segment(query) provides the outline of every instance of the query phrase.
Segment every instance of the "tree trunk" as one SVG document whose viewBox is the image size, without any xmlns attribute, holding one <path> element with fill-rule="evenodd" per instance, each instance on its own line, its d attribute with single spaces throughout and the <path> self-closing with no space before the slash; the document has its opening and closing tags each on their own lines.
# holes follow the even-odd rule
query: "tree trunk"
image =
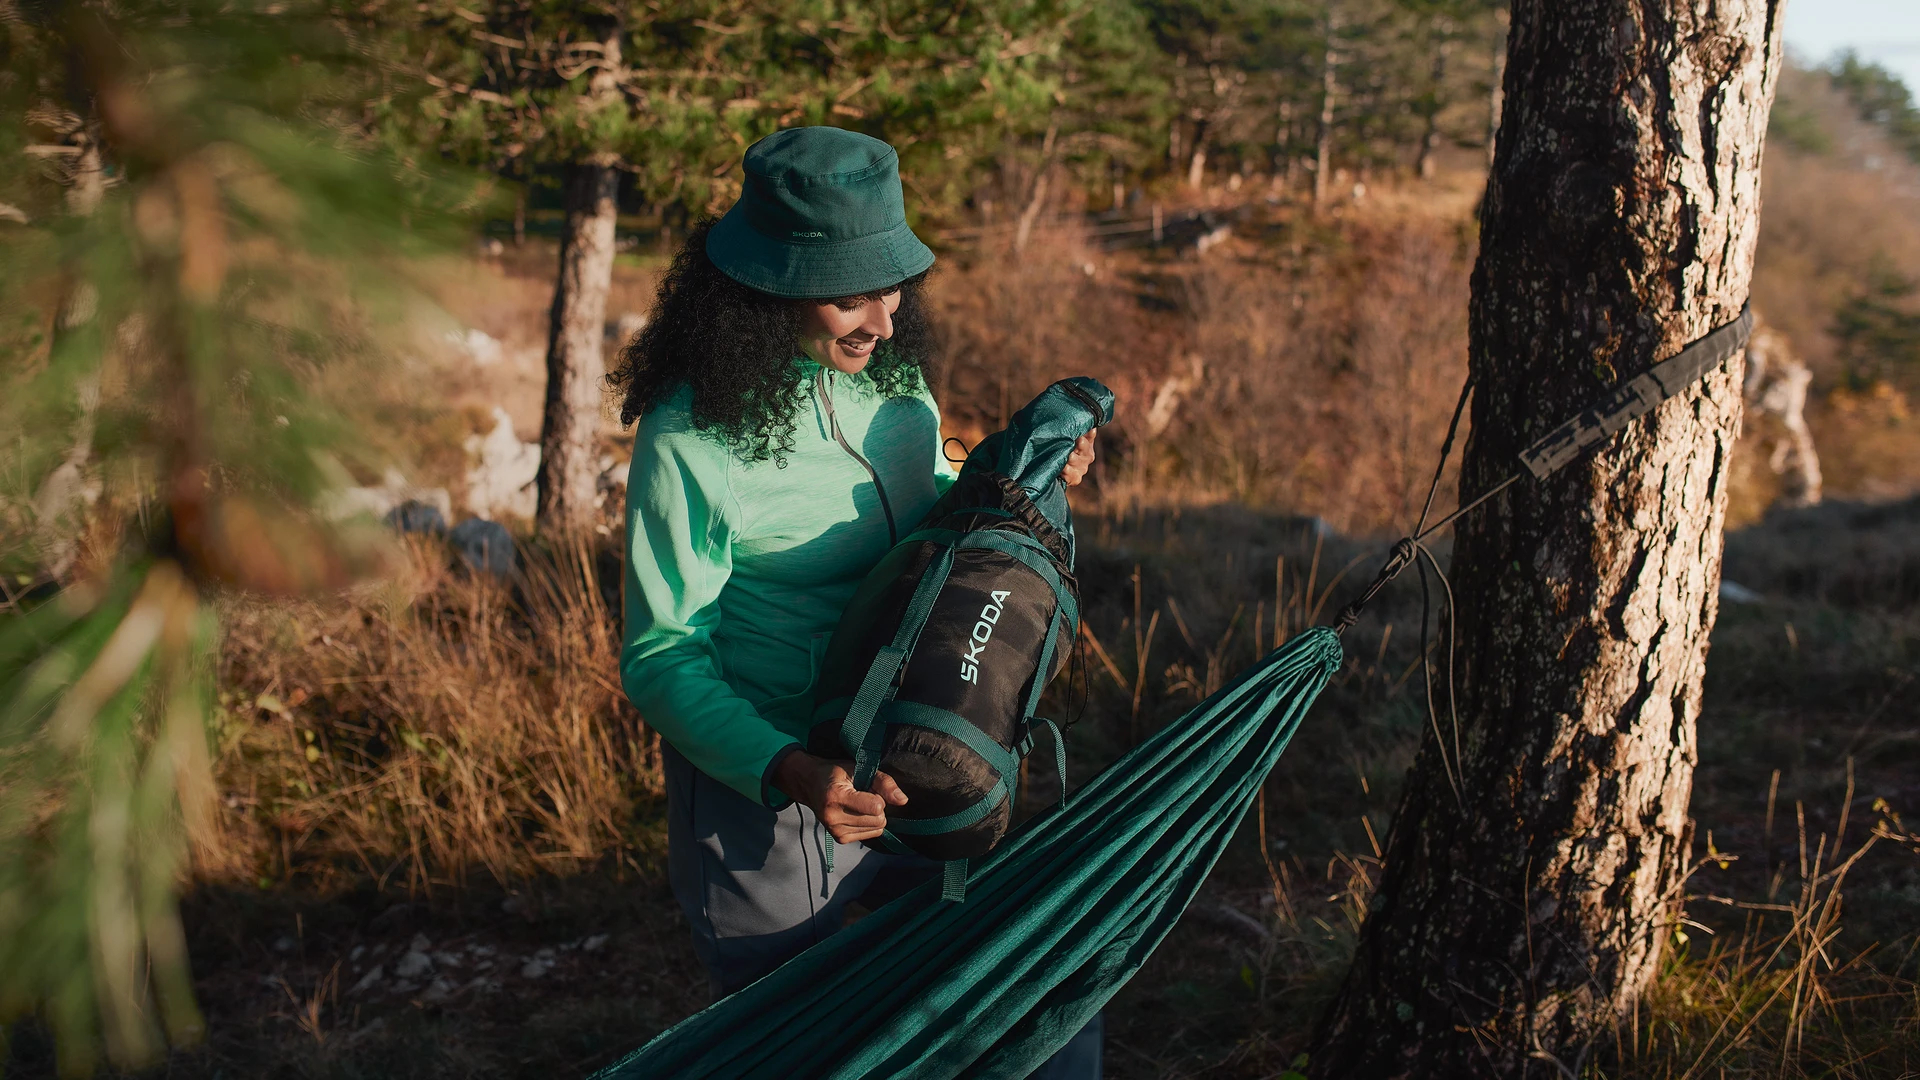
<svg viewBox="0 0 1920 1080">
<path fill-rule="evenodd" d="M 1330 162 L 1337 87 L 1337 69 L 1338 57 L 1335 45 L 1338 26 L 1337 15 L 1333 3 L 1328 3 L 1325 21 L 1325 45 L 1323 54 L 1322 99 L 1316 142 L 1316 166 L 1313 189 L 1313 205 L 1317 211 L 1323 205 L 1326 198 L 1331 171 Z"/>
<path fill-rule="evenodd" d="M 1443 19 L 1440 24 L 1441 40 L 1436 44 L 1431 72 L 1433 98 L 1426 104 L 1425 122 L 1416 164 L 1416 173 L 1421 180 L 1432 180 L 1437 170 L 1436 154 L 1440 141 L 1439 117 L 1445 101 L 1445 85 L 1451 40 L 1452 26 Z"/>
<path fill-rule="evenodd" d="M 1014 244 L 1015 252 L 1023 252 L 1029 241 L 1033 227 L 1045 205 L 1048 193 L 1050 173 L 1058 130 L 1057 123 L 1051 123 L 1044 136 L 1040 162 L 1037 166 L 1028 204 L 1018 220 Z"/>
<path fill-rule="evenodd" d="M 1187 169 L 1186 186 L 1191 190 L 1198 191 L 1202 188 L 1207 160 L 1207 140 L 1209 125 L 1206 119 L 1196 121 L 1193 143 Z"/>
<path fill-rule="evenodd" d="M 597 432 L 600 424 L 604 373 L 602 349 L 606 304 L 613 265 L 618 172 L 608 163 L 581 163 L 571 168 L 564 195 L 566 217 L 560 253 L 558 280 L 551 309 L 546 391 L 538 482 L 537 525 L 543 533 L 589 527 L 595 521 L 598 466 Z"/>
<path fill-rule="evenodd" d="M 1729 457 L 1742 415 L 1739 357 L 1551 478 L 1518 486 L 1462 525 L 1454 554 L 1453 589 L 1459 599 L 1459 731 L 1428 735 L 1411 772 L 1352 966 L 1317 1035 L 1309 1069 L 1316 1077 L 1580 1076 L 1584 1058 L 1655 976 L 1690 857 L 1688 808 L 1704 660 L 1716 605 Z M 1516 452 L 1617 380 L 1631 377 L 1737 315 L 1747 297 L 1758 222 L 1761 149 L 1781 58 L 1778 0 L 1518 0 L 1513 6 L 1508 93 L 1473 284 L 1470 354 L 1476 389 L 1461 491 L 1482 492 L 1514 472 Z"/>
</svg>

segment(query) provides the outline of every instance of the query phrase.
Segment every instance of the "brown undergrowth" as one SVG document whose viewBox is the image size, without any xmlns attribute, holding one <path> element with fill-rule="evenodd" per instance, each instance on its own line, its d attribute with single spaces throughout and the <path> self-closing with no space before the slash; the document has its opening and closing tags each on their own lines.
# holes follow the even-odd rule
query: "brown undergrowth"
<svg viewBox="0 0 1920 1080">
<path fill-rule="evenodd" d="M 1232 240 L 1202 257 L 1103 252 L 1071 229 L 1044 234 L 1026 253 L 988 252 L 957 256 L 937 275 L 933 296 L 950 339 L 944 407 L 950 432 L 968 442 L 993 429 L 1048 381 L 1069 375 L 1092 374 L 1114 386 L 1123 406 L 1101 439 L 1110 465 L 1098 476 L 1102 505 L 1113 507 L 1240 502 L 1256 506 L 1311 507 L 1342 531 L 1368 530 L 1405 522 L 1411 501 L 1424 493 L 1433 455 L 1465 375 L 1465 317 L 1472 238 L 1457 220 L 1393 214 L 1322 224 L 1287 212 L 1261 210 L 1240 226 L 1248 238 Z"/>
<path fill-rule="evenodd" d="M 400 573 L 327 602 L 235 602 L 229 607 L 215 733 L 225 835 L 218 860 L 199 869 L 213 883 L 251 882 L 327 890 L 355 880 L 417 896 L 464 885 L 477 873 L 500 883 L 571 872 L 626 850 L 633 805 L 658 794 L 657 738 L 647 734 L 618 687 L 616 626 L 599 579 L 608 553 L 583 541 L 523 548 L 520 572 L 506 580 L 469 572 L 435 540 L 412 542 Z"/>
</svg>

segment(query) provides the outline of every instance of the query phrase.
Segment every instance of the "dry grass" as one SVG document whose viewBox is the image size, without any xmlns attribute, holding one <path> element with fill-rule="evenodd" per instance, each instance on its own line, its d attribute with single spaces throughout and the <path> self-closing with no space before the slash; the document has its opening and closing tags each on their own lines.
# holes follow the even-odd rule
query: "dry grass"
<svg viewBox="0 0 1920 1080">
<path fill-rule="evenodd" d="M 646 734 L 618 686 L 616 625 L 600 585 L 604 560 L 582 542 L 526 551 L 522 573 L 508 583 L 458 570 L 441 544 L 415 542 L 401 575 L 326 603 L 236 603 L 228 613 L 218 728 L 218 776 L 227 809 L 225 859 L 201 869 L 207 880 L 285 883 L 323 891 L 356 878 L 416 895 L 465 884 L 476 871 L 504 883 L 542 875 L 564 876 L 628 849 L 632 806 L 658 795 L 657 738 Z"/>
<path fill-rule="evenodd" d="M 1424 493 L 1432 456 L 1465 375 L 1465 318 L 1470 249 L 1458 222 L 1429 216 L 1385 215 L 1329 230 L 1279 215 L 1242 226 L 1268 242 L 1241 240 L 1204 259 L 1099 253 L 1070 231 L 1042 234 L 1021 258 L 996 250 L 961 259 L 935 281 L 939 315 L 952 336 L 945 399 L 949 428 L 964 439 L 992 430 L 1045 383 L 1070 374 L 1094 374 L 1115 387 L 1122 407 L 1101 445 L 1109 463 L 1098 480 L 1105 507 L 1192 505 L 1236 501 L 1258 506 L 1310 507 L 1341 530 L 1368 531 L 1407 519 L 1410 500 Z"/>
<path fill-rule="evenodd" d="M 1907 1076 L 1920 1066 L 1920 990 L 1911 971 L 1918 936 L 1889 950 L 1872 947 L 1849 949 L 1842 941 L 1843 890 L 1848 876 L 1879 842 L 1920 846 L 1880 799 L 1875 806 L 1877 820 L 1866 824 L 1866 839 L 1850 852 L 1843 851 L 1854 788 L 1848 784 L 1836 833 L 1809 837 L 1804 807 L 1797 807 L 1798 863 L 1773 870 L 1765 896 L 1751 901 L 1706 893 L 1688 898 L 1694 912 L 1713 905 L 1739 916 L 1737 930 L 1709 937 L 1698 945 L 1688 929 L 1714 934 L 1713 927 L 1690 919 L 1676 932 L 1668 964 L 1653 990 L 1615 1031 L 1614 1057 L 1621 1075 L 1682 1078 L 1735 1075 Z"/>
</svg>

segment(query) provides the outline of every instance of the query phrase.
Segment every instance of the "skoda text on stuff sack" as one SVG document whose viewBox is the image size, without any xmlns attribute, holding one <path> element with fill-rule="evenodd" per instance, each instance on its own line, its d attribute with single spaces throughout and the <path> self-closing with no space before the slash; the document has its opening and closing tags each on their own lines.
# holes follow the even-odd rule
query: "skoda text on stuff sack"
<svg viewBox="0 0 1920 1080">
<path fill-rule="evenodd" d="M 973 628 L 967 654 L 960 660 L 960 674 L 963 681 L 977 685 L 981 652 L 991 638 L 994 626 L 999 619 L 1004 601 L 1012 595 L 1009 591 L 994 590 L 991 594 L 990 602 L 983 607 L 979 620 Z"/>
</svg>

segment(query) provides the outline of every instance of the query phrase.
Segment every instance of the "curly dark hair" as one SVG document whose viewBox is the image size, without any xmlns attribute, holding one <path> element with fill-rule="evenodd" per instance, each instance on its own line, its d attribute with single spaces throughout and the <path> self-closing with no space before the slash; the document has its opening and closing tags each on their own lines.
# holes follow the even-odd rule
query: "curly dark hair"
<svg viewBox="0 0 1920 1080">
<path fill-rule="evenodd" d="M 697 429 L 719 435 L 733 452 L 750 461 L 774 460 L 783 468 L 796 430 L 796 409 L 805 396 L 804 369 L 794 362 L 805 302 L 781 298 L 742 285 L 719 270 L 706 254 L 706 239 L 715 221 L 709 218 L 693 228 L 663 277 L 645 328 L 623 348 L 607 383 L 622 394 L 621 423 L 629 424 L 672 398 L 683 384 L 692 388 L 692 422 Z M 893 316 L 894 336 L 879 344 L 860 378 L 886 397 L 913 395 L 936 382 L 934 341 L 920 295 L 924 273 L 897 284 L 902 300 Z M 866 296 L 838 298 L 835 302 L 850 308 L 894 289 Z"/>
</svg>

